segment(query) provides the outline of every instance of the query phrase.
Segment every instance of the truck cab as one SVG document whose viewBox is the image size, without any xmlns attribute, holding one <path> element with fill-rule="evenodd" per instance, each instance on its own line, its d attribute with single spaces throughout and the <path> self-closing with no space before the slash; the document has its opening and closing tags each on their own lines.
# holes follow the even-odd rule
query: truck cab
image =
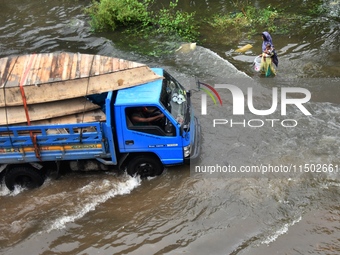
<svg viewBox="0 0 340 255">
<path fill-rule="evenodd" d="M 117 146 L 120 153 L 129 155 L 127 169 L 128 173 L 132 175 L 136 173 L 142 175 L 150 176 L 159 174 L 165 166 L 177 165 L 190 162 L 189 161 L 198 157 L 200 150 L 199 142 L 200 132 L 200 126 L 191 106 L 190 97 L 190 93 L 185 90 L 183 86 L 164 70 L 160 68 L 151 69 L 157 74 L 165 78 L 151 82 L 145 85 L 137 86 L 131 88 L 119 90 L 114 105 L 117 140 Z M 137 123 L 133 121 L 133 114 L 141 110 L 146 117 L 160 114 L 164 117 L 150 123 Z"/>
</svg>

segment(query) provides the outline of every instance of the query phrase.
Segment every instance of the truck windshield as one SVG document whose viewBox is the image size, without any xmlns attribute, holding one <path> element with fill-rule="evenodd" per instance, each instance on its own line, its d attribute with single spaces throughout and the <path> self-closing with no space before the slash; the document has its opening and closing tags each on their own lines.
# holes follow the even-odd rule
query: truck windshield
<svg viewBox="0 0 340 255">
<path fill-rule="evenodd" d="M 187 108 L 188 101 L 186 92 L 182 85 L 171 76 L 171 75 L 164 71 L 164 77 L 161 96 L 161 101 L 162 103 L 176 120 L 180 125 L 184 124 L 186 122 Z"/>
</svg>

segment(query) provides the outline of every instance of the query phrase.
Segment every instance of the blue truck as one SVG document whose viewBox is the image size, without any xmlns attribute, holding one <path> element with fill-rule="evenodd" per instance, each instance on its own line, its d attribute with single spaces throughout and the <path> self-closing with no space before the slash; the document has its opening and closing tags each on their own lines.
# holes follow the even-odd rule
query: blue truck
<svg viewBox="0 0 340 255">
<path fill-rule="evenodd" d="M 17 185 L 29 188 L 34 188 L 42 185 L 48 173 L 65 168 L 73 170 L 126 170 L 129 175 L 139 175 L 143 178 L 160 175 L 165 167 L 183 164 L 198 158 L 200 151 L 200 124 L 193 111 L 190 100 L 190 93 L 181 84 L 162 68 L 150 68 L 154 73 L 165 78 L 130 87 L 94 94 L 87 95 L 85 99 L 99 106 L 101 111 L 105 114 L 105 121 L 56 124 L 51 123 L 34 125 L 0 125 L 0 175 L 8 189 L 13 190 Z M 153 122 L 141 125 L 133 120 L 133 114 L 137 111 L 146 109 L 148 116 L 158 115 L 162 117 Z"/>
</svg>

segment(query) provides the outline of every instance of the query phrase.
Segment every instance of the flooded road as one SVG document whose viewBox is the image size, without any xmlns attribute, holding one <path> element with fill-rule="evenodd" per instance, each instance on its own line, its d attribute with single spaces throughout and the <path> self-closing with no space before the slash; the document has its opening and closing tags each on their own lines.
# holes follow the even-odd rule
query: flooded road
<svg viewBox="0 0 340 255">
<path fill-rule="evenodd" d="M 39 189 L 8 191 L 4 184 L 0 188 L 1 217 L 0 222 L 0 254 L 12 255 L 27 254 L 136 254 L 140 255 L 161 254 L 259 254 L 339 254 L 340 203 L 339 174 L 334 169 L 340 165 L 339 136 L 340 119 L 339 78 L 339 23 L 335 22 L 325 28 L 322 37 L 302 31 L 289 37 L 277 35 L 273 39 L 280 58 L 278 77 L 265 79 L 252 71 L 251 64 L 261 44 L 260 38 L 255 37 L 233 46 L 224 47 L 222 42 L 217 42 L 218 48 L 199 46 L 193 51 L 186 53 L 173 53 L 161 58 L 149 57 L 121 46 L 122 42 L 113 36 L 92 34 L 82 10 L 90 1 L 6 1 L 2 0 L 0 20 L 0 44 L 1 56 L 37 52 L 68 51 L 108 55 L 166 68 L 187 88 L 195 89 L 192 100 L 202 126 L 202 154 L 199 166 L 233 166 L 294 166 L 297 171 L 289 173 L 219 173 L 195 173 L 194 165 L 169 168 L 159 177 L 147 180 L 111 173 L 74 173 L 62 175 L 60 179 L 50 178 Z M 272 101 L 272 88 L 295 87 L 301 87 L 311 91 L 311 99 L 305 106 L 312 116 L 305 116 L 298 107 L 288 106 L 286 116 L 281 115 L 280 102 L 276 112 L 268 116 L 255 116 L 246 106 L 244 116 L 232 116 L 233 99 L 227 89 L 217 89 L 223 100 L 223 106 L 213 103 L 208 97 L 208 115 L 201 115 L 201 92 L 196 89 L 196 79 L 209 84 L 235 84 L 246 94 L 249 87 L 253 88 L 255 109 L 269 109 Z M 305 164 L 326 166 L 326 170 L 319 173 L 305 172 Z M 253 45 L 252 50 L 243 54 L 236 53 L 234 49 L 248 43 Z M 293 127 L 285 127 L 281 122 L 286 119 L 294 119 L 298 124 Z M 226 124 L 213 126 L 214 119 L 228 120 Z M 265 119 L 279 119 L 270 123 Z M 211 8 L 219 9 L 215 2 Z M 201 2 L 197 0 L 197 7 L 202 6 Z"/>
</svg>

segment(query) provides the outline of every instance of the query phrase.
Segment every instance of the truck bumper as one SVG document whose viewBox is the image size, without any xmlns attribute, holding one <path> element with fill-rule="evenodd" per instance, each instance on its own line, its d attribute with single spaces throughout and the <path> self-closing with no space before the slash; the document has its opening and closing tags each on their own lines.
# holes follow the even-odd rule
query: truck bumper
<svg viewBox="0 0 340 255">
<path fill-rule="evenodd" d="M 189 157 L 185 158 L 185 163 L 188 164 L 191 162 L 194 162 L 198 160 L 199 158 L 200 153 L 201 149 L 201 126 L 199 121 L 196 116 L 195 118 L 194 116 L 194 133 L 192 137 L 191 138 L 191 152 Z"/>
</svg>

